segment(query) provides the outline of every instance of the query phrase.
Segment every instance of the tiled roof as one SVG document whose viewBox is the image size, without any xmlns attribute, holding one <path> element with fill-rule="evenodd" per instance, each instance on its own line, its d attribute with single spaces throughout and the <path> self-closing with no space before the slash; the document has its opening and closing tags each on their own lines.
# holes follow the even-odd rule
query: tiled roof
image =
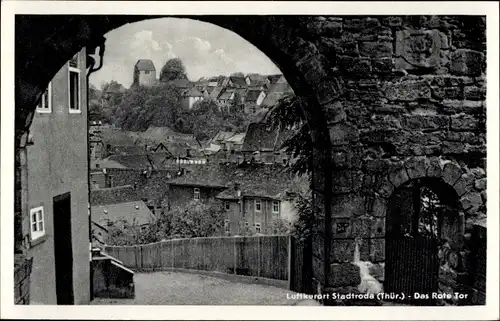
<svg viewBox="0 0 500 321">
<path fill-rule="evenodd" d="M 213 187 L 228 188 L 222 195 L 227 197 L 231 195 L 231 190 L 236 182 L 238 183 L 243 195 L 276 198 L 280 198 L 283 193 L 291 184 L 291 176 L 285 171 L 285 167 L 279 164 L 271 165 L 261 165 L 257 164 L 245 165 L 241 165 L 230 163 L 224 164 L 212 164 L 193 169 L 193 170 L 173 179 L 168 182 L 172 185 L 179 185 Z"/>
<path fill-rule="evenodd" d="M 262 91 L 263 90 L 255 89 L 250 89 L 252 90 L 248 90 L 245 96 L 245 102 L 257 103 L 256 102 L 257 100 Z"/>
<path fill-rule="evenodd" d="M 192 82 L 187 79 L 176 79 L 174 80 L 168 82 L 168 83 L 178 88 L 190 88 L 195 86 L 193 82 Z"/>
<path fill-rule="evenodd" d="M 247 84 L 245 80 L 245 77 L 237 76 L 232 76 L 230 77 L 229 77 L 231 82 L 236 86 L 243 86 L 243 87 L 247 86 Z"/>
<path fill-rule="evenodd" d="M 214 137 L 212 140 L 215 141 L 224 141 L 231 137 L 236 133 L 233 132 L 223 131 L 219 131 Z"/>
<path fill-rule="evenodd" d="M 183 95 L 186 97 L 202 97 L 204 96 L 202 92 L 195 87 L 193 87 L 184 92 Z"/>
<path fill-rule="evenodd" d="M 241 151 L 255 151 L 274 150 L 274 149 L 278 134 L 278 128 L 271 128 L 267 124 L 263 123 L 251 123 L 248 127 Z"/>
<path fill-rule="evenodd" d="M 218 99 L 225 100 L 231 99 L 230 98 L 233 93 L 234 93 L 233 89 L 229 88 L 227 88 L 219 95 Z"/>
<path fill-rule="evenodd" d="M 154 71 L 156 70 L 153 62 L 149 59 L 139 59 L 136 64 L 135 67 L 137 70 L 144 71 Z"/>
<path fill-rule="evenodd" d="M 105 146 L 108 144 L 112 146 L 117 146 L 134 145 L 137 139 L 136 135 L 135 135 L 130 132 L 124 131 L 120 129 L 103 128 L 100 135 L 102 139 Z"/>
<path fill-rule="evenodd" d="M 132 169 L 112 169 L 108 170 L 108 174 L 113 177 L 113 184 L 137 186 L 135 190 L 140 199 L 157 200 L 162 200 L 165 196 L 168 190 L 168 180 L 177 173 L 178 169 L 173 170 L 152 170 L 148 175 L 144 175 L 144 170 Z"/>
<path fill-rule="evenodd" d="M 92 160 L 91 163 L 91 167 L 93 168 L 97 168 L 96 163 L 99 167 L 100 168 L 126 168 L 125 166 L 118 162 L 113 160 L 107 159 L 99 159 L 95 160 Z"/>
<path fill-rule="evenodd" d="M 115 204 L 136 201 L 141 200 L 131 185 L 110 188 L 96 189 L 91 191 L 90 198 L 90 204 L 93 206 L 98 205 L 102 205 Z"/>
<path fill-rule="evenodd" d="M 135 224 L 140 226 L 154 222 L 154 216 L 143 201 L 138 200 L 136 201 L 119 203 L 115 204 L 99 205 L 91 206 L 91 213 L 92 221 L 102 226 L 107 226 L 107 221 L 115 222 L 123 220 L 132 225 Z"/>
<path fill-rule="evenodd" d="M 266 77 L 262 75 L 254 74 L 255 75 L 250 75 L 246 76 L 250 79 L 250 85 L 261 85 L 266 83 Z"/>
<path fill-rule="evenodd" d="M 273 84 L 277 82 L 282 76 L 281 74 L 278 74 L 274 75 L 270 75 L 266 77 L 269 79 L 269 80 L 271 84 Z"/>
<path fill-rule="evenodd" d="M 243 144 L 245 137 L 245 133 L 237 133 L 227 139 L 227 141 L 232 143 L 235 144 Z"/>
<path fill-rule="evenodd" d="M 107 87 L 105 91 L 107 93 L 122 93 L 126 91 L 126 90 L 124 86 L 120 84 L 115 82 L 111 82 Z"/>
<path fill-rule="evenodd" d="M 114 145 L 110 151 L 109 152 L 114 154 L 117 155 L 141 155 L 146 154 L 146 150 L 144 146 L 132 145 L 121 146 L 119 145 Z"/>
<path fill-rule="evenodd" d="M 141 154 L 143 155 L 112 155 L 107 158 L 108 160 L 116 162 L 120 164 L 126 168 L 145 169 L 147 169 L 149 164 L 150 165 L 151 165 L 145 154 Z"/>
</svg>

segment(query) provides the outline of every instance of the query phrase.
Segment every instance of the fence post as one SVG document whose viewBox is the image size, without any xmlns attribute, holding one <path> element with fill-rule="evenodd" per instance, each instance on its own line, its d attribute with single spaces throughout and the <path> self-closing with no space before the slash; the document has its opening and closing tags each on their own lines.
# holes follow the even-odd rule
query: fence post
<svg viewBox="0 0 500 321">
<path fill-rule="evenodd" d="M 261 263 L 261 237 L 259 236 L 257 236 L 257 245 L 258 261 L 257 277 L 260 277 Z"/>
<path fill-rule="evenodd" d="M 173 243 L 174 243 L 172 238 L 170 241 L 171 245 L 171 251 L 172 265 L 173 270 L 175 267 L 175 254 Z"/>
<path fill-rule="evenodd" d="M 237 274 L 237 252 L 236 241 L 236 237 L 233 237 L 233 241 L 234 257 L 234 271 L 233 271 L 236 276 Z"/>
<path fill-rule="evenodd" d="M 293 267 L 294 269 L 293 263 L 294 257 L 293 252 L 292 235 L 288 235 L 288 289 L 293 291 L 293 277 L 294 279 L 293 272 Z"/>
</svg>

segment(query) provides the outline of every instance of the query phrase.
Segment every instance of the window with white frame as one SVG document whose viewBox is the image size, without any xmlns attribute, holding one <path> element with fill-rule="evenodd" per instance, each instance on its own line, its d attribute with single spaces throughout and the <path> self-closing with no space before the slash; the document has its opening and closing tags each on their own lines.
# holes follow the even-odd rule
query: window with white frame
<svg viewBox="0 0 500 321">
<path fill-rule="evenodd" d="M 255 232 L 257 233 L 261 233 L 261 225 L 260 223 L 256 223 L 254 224 L 255 228 Z"/>
<path fill-rule="evenodd" d="M 228 219 L 227 218 L 224 222 L 224 228 L 226 233 L 230 233 L 230 220 Z"/>
<path fill-rule="evenodd" d="M 273 201 L 272 208 L 272 212 L 275 214 L 279 214 L 280 210 L 280 205 L 279 201 Z"/>
<path fill-rule="evenodd" d="M 81 113 L 81 95 L 80 70 L 78 67 L 77 58 L 77 55 L 70 61 L 68 69 L 69 69 L 68 73 L 69 89 L 69 113 Z"/>
<path fill-rule="evenodd" d="M 255 202 L 255 211 L 257 212 L 261 212 L 261 202 L 262 201 L 258 200 L 253 201 Z"/>
<path fill-rule="evenodd" d="M 40 113 L 49 113 L 51 112 L 52 104 L 52 92 L 51 83 L 49 83 L 49 84 L 45 91 L 42 95 L 41 100 L 36 110 Z"/>
<path fill-rule="evenodd" d="M 200 200 L 200 189 L 198 188 L 194 188 L 194 200 Z"/>
<path fill-rule="evenodd" d="M 30 222 L 31 240 L 35 240 L 45 235 L 44 213 L 43 205 L 39 207 L 37 207 L 30 210 Z"/>
</svg>

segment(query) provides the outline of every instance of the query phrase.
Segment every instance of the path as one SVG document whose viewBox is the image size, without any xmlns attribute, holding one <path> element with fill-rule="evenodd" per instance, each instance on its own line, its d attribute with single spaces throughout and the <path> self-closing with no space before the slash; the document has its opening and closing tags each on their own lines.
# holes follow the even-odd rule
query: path
<svg viewBox="0 0 500 321">
<path fill-rule="evenodd" d="M 193 274 L 174 272 L 153 272 L 151 273 L 136 273 L 134 277 L 135 285 L 135 299 L 95 299 L 92 304 L 100 305 L 105 304 L 128 305 L 318 305 L 316 301 L 308 300 L 299 301 L 286 298 L 288 294 L 293 294 L 293 292 L 271 286 L 233 282 L 213 277 Z"/>
</svg>

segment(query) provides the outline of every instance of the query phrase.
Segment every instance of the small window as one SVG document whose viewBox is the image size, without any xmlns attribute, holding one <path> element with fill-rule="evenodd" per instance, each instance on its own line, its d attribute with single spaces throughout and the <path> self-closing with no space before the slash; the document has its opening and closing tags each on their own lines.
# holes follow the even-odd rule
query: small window
<svg viewBox="0 0 500 321">
<path fill-rule="evenodd" d="M 150 72 L 151 71 L 147 70 L 144 72 L 146 75 L 150 74 Z"/>
<path fill-rule="evenodd" d="M 226 219 L 224 222 L 224 228 L 226 233 L 230 233 L 230 220 Z"/>
<path fill-rule="evenodd" d="M 42 205 L 41 207 L 37 207 L 30 210 L 30 222 L 31 240 L 35 240 L 44 235 L 45 235 L 44 213 L 44 210 Z"/>
<path fill-rule="evenodd" d="M 273 213 L 279 213 L 280 209 L 280 203 L 277 201 L 273 201 L 273 210 L 272 208 Z"/>
<path fill-rule="evenodd" d="M 51 83 L 49 83 L 48 87 L 42 95 L 41 100 L 38 106 L 37 107 L 37 112 L 42 113 L 49 113 L 51 112 L 52 104 L 52 92 Z"/>
<path fill-rule="evenodd" d="M 259 200 L 255 200 L 255 211 L 257 212 L 261 212 L 261 201 Z"/>
<path fill-rule="evenodd" d="M 225 204 L 225 209 L 228 210 L 230 209 L 230 203 L 226 201 Z"/>
<path fill-rule="evenodd" d="M 255 232 L 257 233 L 261 233 L 261 224 L 259 223 L 255 223 Z"/>
<path fill-rule="evenodd" d="M 200 200 L 200 189 L 198 188 L 194 188 L 194 200 Z"/>
<path fill-rule="evenodd" d="M 141 226 L 141 231 L 143 232 L 147 230 L 147 226 Z"/>
<path fill-rule="evenodd" d="M 73 67 L 69 67 L 69 113 L 81 113 L 80 102 L 80 86 L 81 88 L 80 79 L 80 70 Z"/>
</svg>

